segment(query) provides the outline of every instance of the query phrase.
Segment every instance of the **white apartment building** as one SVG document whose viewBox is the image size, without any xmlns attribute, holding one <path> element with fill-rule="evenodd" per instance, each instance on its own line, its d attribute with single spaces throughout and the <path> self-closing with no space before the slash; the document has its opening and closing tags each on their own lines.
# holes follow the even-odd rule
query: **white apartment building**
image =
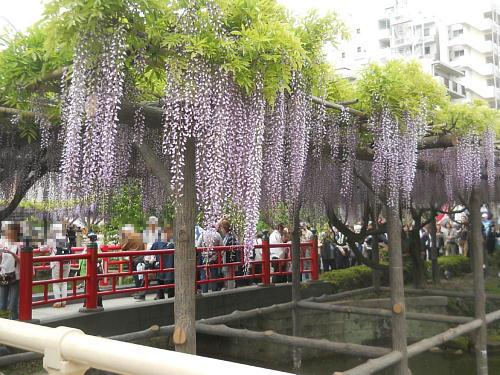
<svg viewBox="0 0 500 375">
<path fill-rule="evenodd" d="M 453 101 L 470 101 L 476 98 L 487 100 L 492 108 L 499 108 L 500 104 L 500 46 L 500 8 L 490 2 L 480 1 L 460 3 L 460 10 L 441 14 L 433 14 L 435 8 L 418 11 L 409 7 L 406 1 L 395 1 L 394 5 L 380 10 L 379 14 L 373 14 L 371 20 L 356 24 L 356 16 L 352 15 L 346 19 L 346 23 L 351 26 L 351 40 L 342 42 L 334 61 L 339 73 L 349 78 L 355 78 L 361 68 L 374 61 L 384 62 L 395 58 L 412 58 L 420 61 L 425 71 L 431 74 L 446 87 Z"/>
</svg>

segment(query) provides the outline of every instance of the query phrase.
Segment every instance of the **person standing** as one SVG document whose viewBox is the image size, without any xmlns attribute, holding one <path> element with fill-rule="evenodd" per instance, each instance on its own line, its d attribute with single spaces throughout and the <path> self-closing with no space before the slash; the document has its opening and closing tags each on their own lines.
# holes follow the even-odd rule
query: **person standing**
<svg viewBox="0 0 500 375">
<path fill-rule="evenodd" d="M 133 225 L 127 225 L 122 228 L 122 242 L 121 251 L 140 251 L 144 250 L 144 241 L 141 235 L 135 232 Z M 144 256 L 133 256 L 132 259 L 132 271 L 142 271 L 145 269 Z M 134 282 L 136 288 L 140 288 L 144 286 L 144 274 L 133 274 Z M 145 301 L 145 293 L 138 293 L 133 297 L 137 301 Z"/>
<path fill-rule="evenodd" d="M 217 279 L 219 274 L 219 268 L 218 264 L 219 258 L 217 252 L 213 248 L 222 244 L 222 238 L 214 226 L 201 234 L 195 247 L 202 247 L 206 249 L 200 253 L 199 262 L 203 266 L 200 271 L 200 280 Z M 209 286 L 212 291 L 218 291 L 219 287 L 217 282 L 210 282 L 201 284 L 202 293 L 207 293 Z"/>
<path fill-rule="evenodd" d="M 241 253 L 239 249 L 234 249 L 230 250 L 226 250 L 223 254 L 223 262 L 225 265 L 222 270 L 224 278 L 238 276 L 242 274 L 242 266 L 233 266 L 228 264 L 239 262 L 241 261 Z M 224 219 L 219 223 L 219 228 L 220 234 L 222 238 L 222 246 L 235 246 L 239 244 L 232 230 L 229 220 Z M 234 289 L 237 284 L 235 280 L 228 280 L 224 283 L 227 289 Z M 239 282 L 238 285 L 242 285 Z"/>
<path fill-rule="evenodd" d="M 323 272 L 329 272 L 335 268 L 335 247 L 332 230 L 329 227 L 324 233 L 322 237 L 322 242 L 320 250 L 321 259 L 323 266 Z"/>
<path fill-rule="evenodd" d="M 63 229 L 62 224 L 56 223 L 51 225 L 50 232 L 51 238 L 48 239 L 46 248 L 50 250 L 52 256 L 71 254 L 71 249 L 67 246 L 69 246 L 63 233 Z M 70 269 L 70 261 L 52 261 L 50 263 L 52 278 L 54 280 L 66 279 L 69 275 Z M 67 298 L 67 282 L 57 282 L 57 281 L 52 284 L 53 287 L 54 299 L 63 299 Z M 58 301 L 53 304 L 54 308 L 66 307 L 66 301 Z"/>
<path fill-rule="evenodd" d="M 19 289 L 20 267 L 21 233 L 21 228 L 18 223 L 10 222 L 4 222 L 5 229 L 0 243 L 0 310 L 4 310 L 9 311 L 10 319 L 18 320 Z"/>
<path fill-rule="evenodd" d="M 446 225 L 447 232 L 446 235 L 446 242 L 445 247 L 447 256 L 452 255 L 456 255 L 457 251 L 457 244 L 458 232 L 453 226 L 451 221 L 449 221 Z"/>
<path fill-rule="evenodd" d="M 160 239 L 161 240 L 154 242 L 150 250 L 171 249 L 175 249 L 175 246 L 173 236 L 173 229 L 171 225 L 166 225 Z M 158 268 L 167 269 L 174 268 L 174 253 L 169 254 L 163 254 L 160 256 L 156 256 L 158 264 Z M 174 283 L 174 271 L 167 271 L 165 272 L 159 272 L 157 276 L 158 285 L 168 285 Z M 165 299 L 165 289 L 159 289 L 154 299 L 156 300 Z M 175 288 L 172 286 L 167 289 L 167 297 L 171 298 L 175 296 Z"/>
<path fill-rule="evenodd" d="M 272 268 L 275 273 L 279 272 L 280 268 L 280 262 L 275 260 L 281 259 L 285 259 L 286 253 L 286 248 L 282 247 L 270 247 L 270 257 Z M 284 233 L 284 223 L 279 223 L 271 234 L 269 238 L 269 245 L 278 244 L 284 243 L 282 237 Z M 276 283 L 282 282 L 286 282 L 286 278 L 276 274 L 273 278 L 273 282 Z"/>
</svg>

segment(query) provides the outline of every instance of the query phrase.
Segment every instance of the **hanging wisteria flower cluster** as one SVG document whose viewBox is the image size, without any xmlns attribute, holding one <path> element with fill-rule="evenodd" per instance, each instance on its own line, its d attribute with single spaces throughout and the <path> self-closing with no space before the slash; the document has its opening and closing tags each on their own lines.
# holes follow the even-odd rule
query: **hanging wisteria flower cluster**
<svg viewBox="0 0 500 375">
<path fill-rule="evenodd" d="M 99 187 L 100 191 L 110 190 L 116 180 L 118 164 L 117 136 L 118 116 L 123 89 L 125 52 L 125 32 L 119 27 L 112 33 L 103 33 L 99 35 L 88 35 L 82 37 L 76 47 L 73 62 L 73 70 L 66 105 L 62 105 L 65 134 L 62 163 L 61 169 L 64 176 L 63 187 L 68 191 L 85 195 L 89 195 Z M 85 183 L 82 183 L 82 176 L 85 176 Z"/>
<path fill-rule="evenodd" d="M 426 120 L 426 113 L 423 109 L 418 115 L 412 116 L 407 113 L 404 116 L 404 120 L 406 128 L 404 132 L 400 135 L 400 145 L 399 149 L 401 178 L 401 197 L 404 205 L 409 206 L 415 178 L 418 156 L 418 141 L 424 136 L 428 130 L 428 126 Z"/>
<path fill-rule="evenodd" d="M 32 105 L 32 111 L 34 114 L 35 123 L 36 123 L 39 129 L 40 133 L 40 146 L 43 150 L 48 147 L 50 136 L 50 131 L 51 125 L 50 121 L 44 112 L 41 99 L 37 97 L 33 100 Z"/>
<path fill-rule="evenodd" d="M 457 187 L 458 189 L 467 193 L 480 184 L 481 178 L 481 171 L 482 161 L 481 156 L 480 137 L 473 133 L 468 133 L 459 139 L 459 142 L 457 146 L 456 159 L 456 163 Z"/>
<path fill-rule="evenodd" d="M 269 108 L 266 112 L 266 123 L 263 158 L 263 166 L 264 164 L 262 184 L 263 194 L 269 207 L 273 207 L 282 200 L 282 183 L 284 175 L 284 145 L 286 114 L 286 101 L 284 92 L 279 92 L 273 108 Z"/>
<path fill-rule="evenodd" d="M 496 175 L 495 158 L 495 132 L 491 129 L 487 129 L 483 135 L 483 139 L 482 142 L 484 153 L 485 168 L 487 175 L 487 179 L 490 192 L 492 196 L 495 188 Z"/>
<path fill-rule="evenodd" d="M 386 106 L 381 111 L 374 114 L 370 119 L 370 123 L 375 130 L 374 154 L 374 161 L 372 167 L 373 184 L 376 195 L 380 197 L 385 185 L 387 196 L 387 204 L 392 207 L 398 207 L 400 199 L 405 206 L 409 206 L 414 183 L 418 157 L 418 142 L 425 134 L 427 129 L 425 109 L 415 116 L 404 114 L 403 119 L 404 130 L 401 130 L 398 121 Z"/>
<path fill-rule="evenodd" d="M 291 203 L 291 207 L 299 198 L 300 191 L 303 181 L 303 176 L 306 163 L 309 146 L 309 140 L 310 134 L 309 130 L 311 114 L 311 99 L 306 90 L 306 84 L 300 74 L 294 74 L 292 78 L 292 90 L 288 104 L 288 116 L 286 124 L 285 151 L 287 167 L 286 171 L 284 191 L 286 200 Z"/>
</svg>

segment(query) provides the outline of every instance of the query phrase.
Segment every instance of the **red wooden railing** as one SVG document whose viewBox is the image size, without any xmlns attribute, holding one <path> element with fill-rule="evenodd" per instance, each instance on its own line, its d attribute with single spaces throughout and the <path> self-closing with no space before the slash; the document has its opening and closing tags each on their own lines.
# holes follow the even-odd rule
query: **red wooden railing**
<svg viewBox="0 0 500 375">
<path fill-rule="evenodd" d="M 91 243 L 85 248 L 72 248 L 72 255 L 43 255 L 49 252 L 37 249 L 25 248 L 21 250 L 19 320 L 32 320 L 32 307 L 80 299 L 85 301 L 85 310 L 92 311 L 97 309 L 99 296 L 108 295 L 141 292 L 175 287 L 174 283 L 158 285 L 151 285 L 148 275 L 158 273 L 173 272 L 174 268 L 165 267 L 164 256 L 176 253 L 174 249 L 136 251 L 122 251 L 119 245 L 102 245 L 99 252 L 96 243 Z M 291 275 L 291 244 L 270 244 L 265 238 L 260 245 L 255 245 L 255 250 L 261 249 L 261 260 L 250 260 L 248 270 L 239 273 L 244 267 L 243 245 L 208 248 L 196 248 L 197 255 L 207 251 L 216 252 L 216 261 L 212 263 L 198 262 L 196 268 L 197 275 L 204 271 L 205 279 L 197 279 L 196 284 L 200 286 L 206 284 L 223 282 L 233 280 L 237 281 L 252 280 L 268 286 L 275 277 Z M 319 271 L 317 238 L 301 244 L 300 270 L 302 274 L 310 274 L 311 280 L 317 280 Z M 133 271 L 133 258 L 148 255 L 159 255 L 160 263 L 159 268 Z M 87 262 L 87 274 L 83 276 L 63 277 L 63 263 L 69 261 L 72 269 L 76 268 L 81 259 Z M 49 286 L 53 284 L 67 282 L 70 286 L 67 297 L 57 299 L 49 295 Z M 60 277 L 41 280 L 35 279 L 38 272 L 50 270 L 50 262 L 59 262 Z M 143 274 L 144 284 L 140 287 L 118 287 L 121 278 Z M 224 263 L 223 259 L 225 251 L 235 251 L 240 253 L 238 262 Z M 271 248 L 283 248 L 287 250 L 284 259 L 270 259 Z M 43 285 L 43 297 L 39 300 L 33 300 L 33 287 Z M 222 276 L 220 271 L 216 277 L 211 277 L 210 268 L 220 270 L 225 269 L 228 273 Z M 85 284 L 85 290 L 81 291 L 77 286 L 80 282 Z M 98 274 L 98 264 L 102 264 L 102 273 Z M 309 256 L 305 257 L 306 249 L 310 249 Z"/>
</svg>

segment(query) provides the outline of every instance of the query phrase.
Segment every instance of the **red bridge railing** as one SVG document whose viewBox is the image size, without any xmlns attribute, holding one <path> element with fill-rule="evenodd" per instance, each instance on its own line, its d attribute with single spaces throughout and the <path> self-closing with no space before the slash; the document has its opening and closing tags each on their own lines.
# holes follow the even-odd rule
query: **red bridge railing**
<svg viewBox="0 0 500 375">
<path fill-rule="evenodd" d="M 72 248 L 72 255 L 47 255 L 50 251 L 26 248 L 21 251 L 20 271 L 19 320 L 32 320 L 32 307 L 75 300 L 84 300 L 85 311 L 94 311 L 98 309 L 98 299 L 102 296 L 134 293 L 175 287 L 174 282 L 158 285 L 153 285 L 154 275 L 164 273 L 172 273 L 176 269 L 165 264 L 166 256 L 175 255 L 175 249 L 132 251 L 122 251 L 119 245 L 103 245 L 98 248 L 96 243 L 91 243 L 85 248 Z M 245 265 L 242 245 L 207 248 L 196 248 L 198 262 L 195 271 L 197 275 L 196 284 L 201 288 L 205 284 L 209 284 L 234 281 L 238 286 L 251 281 L 268 285 L 275 280 L 291 275 L 291 244 L 269 244 L 268 240 L 263 240 L 261 244 L 255 245 L 254 252 L 257 256 L 250 260 L 248 270 L 243 272 Z M 301 244 L 300 270 L 302 275 L 310 274 L 310 280 L 317 280 L 319 271 L 317 238 Z M 133 263 L 138 257 L 157 255 L 159 260 L 159 268 L 134 271 Z M 77 270 L 81 261 L 86 262 L 87 275 L 63 277 L 63 264 L 70 262 L 70 269 Z M 69 283 L 67 297 L 55 299 L 49 289 L 54 283 Z M 46 271 L 51 271 L 50 262 L 59 262 L 59 276 L 54 278 L 37 279 Z M 140 287 L 120 286 L 124 278 L 136 275 L 144 280 Z M 285 257 L 278 259 L 271 259 L 272 248 L 283 248 Z M 237 261 L 227 263 L 224 258 L 228 251 L 235 252 Z M 42 286 L 42 295 L 34 299 L 33 287 Z M 208 252 L 212 255 L 209 262 L 202 256 Z M 85 288 L 79 288 L 78 284 L 84 284 Z"/>
</svg>

